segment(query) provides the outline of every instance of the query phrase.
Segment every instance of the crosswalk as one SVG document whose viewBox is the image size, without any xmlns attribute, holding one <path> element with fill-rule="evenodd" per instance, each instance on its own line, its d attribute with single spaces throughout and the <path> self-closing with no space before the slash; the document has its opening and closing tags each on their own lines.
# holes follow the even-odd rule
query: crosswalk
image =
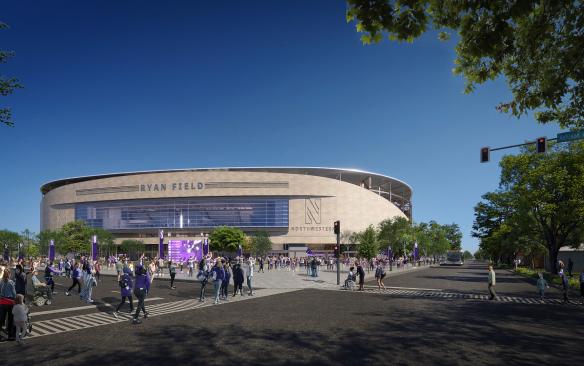
<svg viewBox="0 0 584 366">
<path fill-rule="evenodd" d="M 380 291 L 376 288 L 369 287 L 364 289 L 363 293 L 380 293 L 390 295 L 412 297 L 440 298 L 447 299 L 483 300 L 484 301 L 489 300 L 489 296 L 482 294 L 462 293 L 458 293 L 439 291 L 433 291 L 410 289 L 383 289 Z M 543 304 L 563 304 L 561 299 L 552 298 L 544 299 L 543 301 L 538 298 L 519 297 L 507 296 L 499 296 L 495 301 L 507 303 L 536 304 L 542 305 Z M 575 305 L 577 304 L 573 303 L 571 304 Z"/>
<path fill-rule="evenodd" d="M 132 314 L 126 313 L 118 313 L 118 318 L 116 318 L 110 313 L 102 312 L 38 321 L 33 321 L 33 329 L 31 334 L 27 335 L 27 338 L 35 338 L 107 325 L 125 322 L 129 322 L 132 318 Z M 207 298 L 206 302 L 199 302 L 198 299 L 191 299 L 165 303 L 160 303 L 146 307 L 150 317 L 155 317 L 184 311 L 213 306 L 213 298 Z M 293 289 L 262 289 L 254 292 L 254 296 L 236 297 L 232 298 L 227 302 L 222 301 L 220 304 L 243 301 L 250 299 L 259 298 L 294 291 Z"/>
</svg>

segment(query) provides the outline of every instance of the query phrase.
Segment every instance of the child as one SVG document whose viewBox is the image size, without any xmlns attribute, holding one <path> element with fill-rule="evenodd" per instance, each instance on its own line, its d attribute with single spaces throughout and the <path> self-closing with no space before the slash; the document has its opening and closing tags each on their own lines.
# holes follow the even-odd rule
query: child
<svg viewBox="0 0 584 366">
<path fill-rule="evenodd" d="M 24 302 L 24 296 L 21 294 L 17 294 L 15 300 L 15 304 L 13 308 L 12 312 L 14 319 L 14 324 L 16 328 L 16 340 L 19 344 L 22 340 L 23 335 L 24 336 L 26 331 L 25 328 L 25 323 L 27 319 L 28 309 Z"/>
<path fill-rule="evenodd" d="M 549 286 L 547 282 L 543 277 L 543 273 L 540 272 L 539 274 L 538 272 L 539 278 L 537 281 L 537 286 L 539 293 L 541 302 L 542 300 L 543 302 L 544 298 L 545 289 L 550 287 Z"/>
</svg>

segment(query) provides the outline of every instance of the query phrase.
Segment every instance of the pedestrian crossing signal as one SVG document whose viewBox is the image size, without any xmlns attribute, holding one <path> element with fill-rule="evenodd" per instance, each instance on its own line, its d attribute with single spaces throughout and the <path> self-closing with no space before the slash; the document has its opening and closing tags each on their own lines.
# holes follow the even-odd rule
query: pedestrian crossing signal
<svg viewBox="0 0 584 366">
<path fill-rule="evenodd" d="M 334 247 L 334 254 L 337 259 L 340 255 L 339 247 L 340 246 L 336 245 Z"/>
<path fill-rule="evenodd" d="M 537 145 L 537 153 L 545 153 L 546 151 L 546 137 L 541 137 L 536 140 Z"/>
<path fill-rule="evenodd" d="M 490 151 L 489 147 L 485 147 L 481 148 L 481 163 L 484 163 L 489 161 L 490 159 Z"/>
</svg>

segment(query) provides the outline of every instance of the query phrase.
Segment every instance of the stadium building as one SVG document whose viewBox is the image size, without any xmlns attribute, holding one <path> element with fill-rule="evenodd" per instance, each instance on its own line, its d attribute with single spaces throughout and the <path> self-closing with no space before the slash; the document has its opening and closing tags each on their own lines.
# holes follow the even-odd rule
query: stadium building
<svg viewBox="0 0 584 366">
<path fill-rule="evenodd" d="M 318 251 L 330 251 L 336 240 L 333 230 L 333 221 L 341 220 L 341 231 L 358 232 L 385 219 L 399 216 L 412 219 L 412 188 L 400 180 L 379 174 L 349 169 L 302 167 L 247 168 L 210 168 L 118 173 L 62 179 L 44 184 L 41 188 L 41 230 L 54 230 L 73 220 L 84 220 L 89 226 L 103 228 L 113 233 L 118 243 L 126 239 L 138 239 L 151 246 L 154 253 L 159 240 L 159 229 L 164 230 L 165 240 L 199 240 L 217 227 L 223 225 L 239 227 L 249 235 L 259 230 L 270 232 L 274 252 L 288 253 L 292 256 L 305 254 L 307 248 Z"/>
</svg>

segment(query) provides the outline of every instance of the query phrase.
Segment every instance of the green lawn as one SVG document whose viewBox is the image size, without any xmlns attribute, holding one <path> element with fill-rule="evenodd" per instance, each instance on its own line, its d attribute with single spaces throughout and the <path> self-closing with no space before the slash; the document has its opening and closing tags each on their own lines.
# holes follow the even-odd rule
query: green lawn
<svg viewBox="0 0 584 366">
<path fill-rule="evenodd" d="M 520 267 L 516 270 L 514 270 L 514 273 L 527 277 L 536 279 L 540 276 L 538 276 L 539 271 L 544 273 L 544 278 L 549 282 L 547 283 L 552 283 L 557 285 L 561 285 L 561 281 L 560 276 L 551 274 L 546 272 L 542 269 L 532 269 L 525 267 Z M 569 284 L 571 288 L 579 289 L 580 285 L 579 279 L 579 273 L 573 272 L 571 278 L 569 278 Z"/>
</svg>

